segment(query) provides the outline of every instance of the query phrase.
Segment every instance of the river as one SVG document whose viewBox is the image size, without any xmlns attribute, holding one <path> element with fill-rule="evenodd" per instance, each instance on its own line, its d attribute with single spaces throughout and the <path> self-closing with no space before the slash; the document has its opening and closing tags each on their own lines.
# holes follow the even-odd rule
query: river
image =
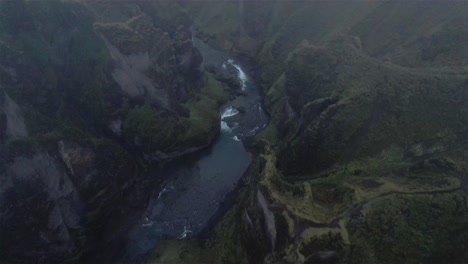
<svg viewBox="0 0 468 264">
<path fill-rule="evenodd" d="M 261 99 L 259 91 L 238 62 L 213 49 L 199 40 L 194 38 L 194 42 L 204 57 L 203 67 L 214 67 L 218 72 L 227 76 L 234 74 L 239 80 L 240 85 L 237 97 L 220 108 L 220 135 L 211 148 L 186 159 L 170 164 L 163 169 L 159 169 L 151 172 L 166 179 L 159 187 L 160 191 L 152 196 L 144 213 L 130 227 L 126 239 L 125 256 L 121 259 L 121 263 L 141 263 L 162 239 L 185 239 L 199 235 L 201 231 L 212 225 L 217 212 L 223 204 L 227 194 L 233 191 L 242 176 L 252 161 L 251 155 L 244 146 L 245 141 L 254 137 L 267 123 L 267 118 L 262 108 Z"/>
</svg>

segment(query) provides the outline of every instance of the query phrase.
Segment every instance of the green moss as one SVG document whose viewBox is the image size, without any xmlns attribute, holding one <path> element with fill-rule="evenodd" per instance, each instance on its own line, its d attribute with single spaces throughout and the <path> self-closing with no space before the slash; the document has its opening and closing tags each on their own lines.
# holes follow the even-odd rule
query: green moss
<svg viewBox="0 0 468 264">
<path fill-rule="evenodd" d="M 159 111 L 153 108 L 148 103 L 141 107 L 136 107 L 130 111 L 126 118 L 124 126 L 127 137 L 130 142 L 139 141 L 134 143 L 144 146 L 146 151 L 157 150 L 166 151 L 183 150 L 189 147 L 196 147 L 206 145 L 213 141 L 219 130 L 219 115 L 218 108 L 228 99 L 228 92 L 224 89 L 223 85 L 212 76 L 208 75 L 206 85 L 199 91 L 197 95 L 185 103 L 185 107 L 190 110 L 189 117 L 182 117 Z"/>
<path fill-rule="evenodd" d="M 266 99 L 265 104 L 268 106 L 272 106 L 284 97 L 286 90 L 286 78 L 285 74 L 282 74 L 271 87 L 267 90 L 266 95 Z"/>
<path fill-rule="evenodd" d="M 218 131 L 219 121 L 219 108 L 225 101 L 226 103 L 229 94 L 222 84 L 218 81 L 210 74 L 209 74 L 205 85 L 194 99 L 189 100 L 185 105 L 190 111 L 190 116 L 188 121 L 190 125 L 189 130 L 187 134 L 187 138 L 194 138 L 208 136 L 211 141 Z"/>
<path fill-rule="evenodd" d="M 466 230 L 466 220 L 464 216 L 467 208 L 465 203 L 461 203 L 466 197 L 461 193 L 453 193 L 434 196 L 425 195 L 415 196 L 392 196 L 379 200 L 363 209 L 364 214 L 351 221 L 348 227 L 350 231 L 352 244 L 356 245 L 351 252 L 350 258 L 357 260 L 357 255 L 363 254 L 371 257 L 377 263 L 396 263 L 400 262 L 411 263 L 419 263 L 423 261 L 427 263 L 439 263 L 439 261 L 450 263 L 458 263 L 466 257 L 462 252 L 464 245 L 459 242 L 468 240 L 468 234 Z M 359 248 L 367 248 L 368 252 L 359 252 Z"/>
<path fill-rule="evenodd" d="M 207 252 L 204 251 L 199 241 L 163 241 L 162 245 L 157 248 L 151 255 L 146 262 L 148 264 L 168 264 L 189 263 L 200 264 L 207 263 L 206 258 Z"/>
<path fill-rule="evenodd" d="M 183 124 L 181 124 L 172 116 L 166 116 L 152 108 L 148 103 L 140 107 L 136 107 L 129 112 L 124 123 L 124 133 L 130 142 L 143 146 L 148 151 L 155 149 L 164 150 L 169 149 L 172 145 L 176 143 L 180 133 L 183 133 L 184 129 Z"/>
</svg>

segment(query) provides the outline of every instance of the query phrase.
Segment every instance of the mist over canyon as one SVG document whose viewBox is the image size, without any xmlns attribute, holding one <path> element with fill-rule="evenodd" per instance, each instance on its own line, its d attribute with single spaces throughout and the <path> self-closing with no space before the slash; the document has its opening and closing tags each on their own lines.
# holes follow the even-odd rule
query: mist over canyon
<svg viewBox="0 0 468 264">
<path fill-rule="evenodd" d="M 202 1 L 180 0 L 112 1 L 76 0 L 0 0 L 0 263 L 376 263 L 467 263 L 468 254 L 468 1 L 350 1 L 220 0 Z"/>
</svg>

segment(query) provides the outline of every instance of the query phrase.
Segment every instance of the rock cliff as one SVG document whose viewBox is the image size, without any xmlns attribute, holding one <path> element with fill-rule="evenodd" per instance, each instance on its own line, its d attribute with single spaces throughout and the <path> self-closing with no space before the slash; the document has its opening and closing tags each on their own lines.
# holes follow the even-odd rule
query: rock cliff
<svg viewBox="0 0 468 264">
<path fill-rule="evenodd" d="M 149 164 L 177 158 L 208 146 L 219 134 L 219 119 L 218 106 L 228 98 L 230 90 L 201 67 L 202 56 L 192 43 L 191 20 L 181 6 L 164 1 L 142 2 L 116 4 L 110 1 L 19 1 L 0 2 L 0 246 L 0 262 L 27 263 L 58 263 L 79 258 L 82 253 L 100 241 L 104 227 L 110 217 L 126 214 L 117 205 L 124 202 L 143 208 L 147 199 L 144 193 L 135 197 L 127 197 L 128 191 L 140 188 L 144 170 Z"/>
<path fill-rule="evenodd" d="M 463 244 L 467 242 L 466 223 L 467 208 L 466 199 L 468 120 L 467 104 L 468 92 L 465 56 L 455 56 L 467 52 L 466 16 L 467 2 L 436 3 L 429 1 L 408 2 L 392 1 L 385 2 L 365 1 L 333 2 L 317 1 L 218 1 L 206 6 L 186 1 L 185 6 L 193 15 L 198 26 L 197 33 L 200 37 L 237 55 L 248 58 L 256 64 L 265 96 L 265 107 L 271 117 L 271 123 L 257 141 L 255 149 L 259 154 L 244 179 L 246 185 L 239 194 L 238 203 L 217 227 L 208 241 L 177 244 L 176 250 L 158 247 L 153 257 L 155 262 L 162 259 L 169 263 L 191 260 L 178 252 L 196 252 L 199 243 L 210 253 L 202 254 L 202 261 L 214 263 L 307 263 L 463 263 L 467 258 Z"/>
</svg>

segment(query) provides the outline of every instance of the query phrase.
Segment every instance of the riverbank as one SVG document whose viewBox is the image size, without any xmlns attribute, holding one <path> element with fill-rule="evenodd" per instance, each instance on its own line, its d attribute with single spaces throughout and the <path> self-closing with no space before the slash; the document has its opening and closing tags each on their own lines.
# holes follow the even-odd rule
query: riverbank
<svg viewBox="0 0 468 264">
<path fill-rule="evenodd" d="M 144 186 L 137 188 L 135 195 L 147 195 L 149 198 L 144 206 L 139 205 L 135 208 L 121 208 L 130 215 L 109 226 L 106 232 L 112 246 L 101 252 L 92 253 L 88 260 L 111 261 L 115 263 L 141 263 L 157 244 L 166 239 L 182 239 L 206 236 L 212 228 L 234 204 L 237 192 L 242 184 L 240 180 L 252 161 L 252 155 L 244 145 L 266 126 L 268 120 L 263 110 L 259 91 L 255 84 L 239 63 L 220 52 L 195 39 L 194 41 L 204 57 L 203 67 L 230 85 L 236 95 L 219 109 L 219 137 L 207 148 L 172 160 L 153 168 L 147 173 L 143 182 Z M 112 230 L 119 230 L 118 234 L 112 233 Z"/>
</svg>

